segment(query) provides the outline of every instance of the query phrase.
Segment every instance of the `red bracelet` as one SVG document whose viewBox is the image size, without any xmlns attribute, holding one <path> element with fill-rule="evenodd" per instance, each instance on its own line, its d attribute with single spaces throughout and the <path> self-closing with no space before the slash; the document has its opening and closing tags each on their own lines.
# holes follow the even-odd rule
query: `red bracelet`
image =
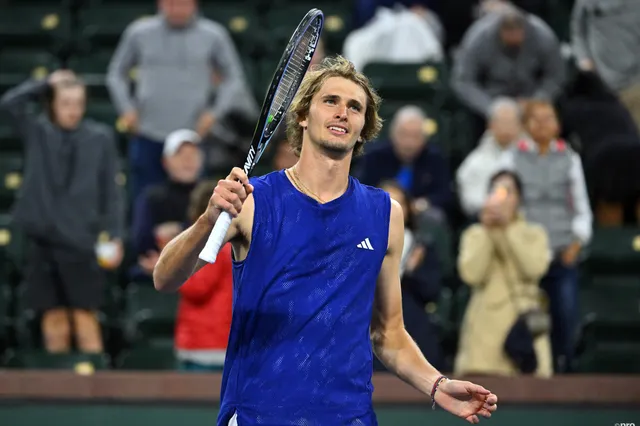
<svg viewBox="0 0 640 426">
<path fill-rule="evenodd" d="M 435 382 L 432 389 L 431 396 L 432 401 L 433 405 L 432 404 L 432 409 L 435 410 L 435 403 L 436 405 L 435 399 L 435 395 L 439 386 L 443 380 L 448 380 L 447 376 L 442 375 L 438 377 L 438 378 Z"/>
</svg>

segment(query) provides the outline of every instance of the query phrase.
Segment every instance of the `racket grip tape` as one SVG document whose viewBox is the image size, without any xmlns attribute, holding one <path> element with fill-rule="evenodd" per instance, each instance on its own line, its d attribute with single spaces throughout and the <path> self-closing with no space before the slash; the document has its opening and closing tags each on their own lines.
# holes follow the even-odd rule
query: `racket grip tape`
<svg viewBox="0 0 640 426">
<path fill-rule="evenodd" d="M 219 216 L 212 231 L 209 236 L 205 246 L 201 252 L 199 258 L 209 263 L 214 263 L 216 259 L 223 242 L 231 223 L 232 219 L 231 215 L 224 210 Z"/>
</svg>

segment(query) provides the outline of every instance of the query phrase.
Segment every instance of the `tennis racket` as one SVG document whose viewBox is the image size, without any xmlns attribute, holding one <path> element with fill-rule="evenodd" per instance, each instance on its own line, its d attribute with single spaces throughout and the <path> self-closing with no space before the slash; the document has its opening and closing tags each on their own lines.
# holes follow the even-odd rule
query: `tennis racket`
<svg viewBox="0 0 640 426">
<path fill-rule="evenodd" d="M 324 18 L 322 11 L 312 8 L 301 21 L 290 39 L 277 67 L 263 103 L 259 121 L 256 126 L 249 151 L 243 167 L 244 171 L 249 177 L 279 125 L 286 115 L 288 109 L 308 69 L 319 40 L 323 28 Z M 199 255 L 200 259 L 210 263 L 214 263 L 229 227 L 232 219 L 229 213 L 223 211 L 217 220 L 204 248 Z"/>
</svg>

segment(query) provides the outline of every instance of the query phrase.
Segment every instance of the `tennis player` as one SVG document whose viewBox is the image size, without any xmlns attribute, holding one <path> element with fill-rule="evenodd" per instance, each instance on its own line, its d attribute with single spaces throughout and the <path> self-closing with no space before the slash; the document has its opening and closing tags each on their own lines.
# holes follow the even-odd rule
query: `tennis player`
<svg viewBox="0 0 640 426">
<path fill-rule="evenodd" d="M 218 425 L 323 425 L 378 425 L 372 403 L 372 369 L 374 353 L 389 370 L 432 399 L 435 404 L 471 423 L 479 423 L 479 417 L 490 417 L 497 407 L 497 396 L 481 386 L 464 381 L 449 380 L 431 366 L 404 328 L 399 267 L 404 243 L 402 207 L 381 190 L 361 184 L 348 174 L 352 157 L 361 152 L 364 143 L 374 138 L 382 127 L 378 112 L 380 101 L 367 80 L 346 58 L 328 58 L 306 75 L 288 113 L 287 135 L 300 160 L 292 167 L 249 180 L 240 168 L 234 168 L 227 178 L 218 182 L 207 210 L 196 223 L 164 247 L 154 272 L 155 287 L 161 291 L 174 291 L 203 263 L 197 259 L 221 211 L 227 211 L 234 217 L 224 242 L 232 242 L 234 262 L 234 299 L 232 323 L 223 377 Z"/>
</svg>

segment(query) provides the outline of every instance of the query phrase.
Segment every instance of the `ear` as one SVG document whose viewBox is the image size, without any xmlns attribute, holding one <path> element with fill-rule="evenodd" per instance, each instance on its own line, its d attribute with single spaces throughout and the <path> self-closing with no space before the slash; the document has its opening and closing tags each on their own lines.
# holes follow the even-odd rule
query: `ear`
<svg viewBox="0 0 640 426">
<path fill-rule="evenodd" d="M 308 126 L 308 121 L 305 117 L 303 120 L 299 121 L 299 125 L 303 128 L 306 129 Z"/>
</svg>

